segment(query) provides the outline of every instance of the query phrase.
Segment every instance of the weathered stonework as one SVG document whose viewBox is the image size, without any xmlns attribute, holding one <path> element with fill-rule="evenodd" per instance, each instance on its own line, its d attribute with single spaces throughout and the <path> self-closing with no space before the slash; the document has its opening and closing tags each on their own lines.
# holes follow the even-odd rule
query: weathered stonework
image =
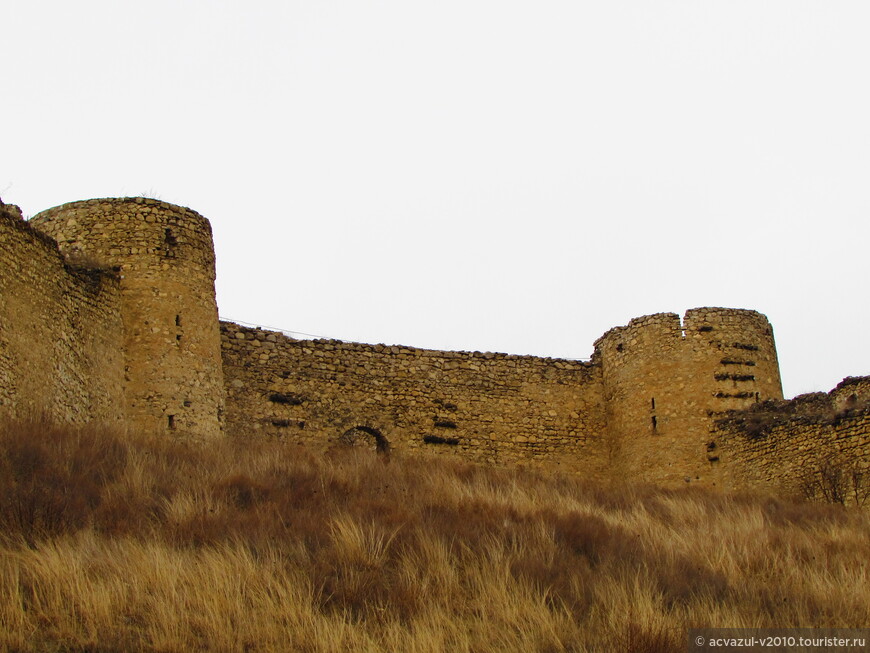
<svg viewBox="0 0 870 653">
<path fill-rule="evenodd" d="M 711 432 L 708 447 L 708 458 L 715 484 L 727 489 L 774 491 L 779 494 L 813 497 L 818 493 L 817 483 L 822 472 L 843 478 L 827 480 L 840 482 L 847 494 L 854 493 L 853 480 L 864 490 L 865 501 L 870 501 L 870 377 L 846 378 L 828 394 L 814 393 L 797 397 L 789 401 L 767 401 L 743 411 L 735 411 L 720 418 Z"/>
<path fill-rule="evenodd" d="M 119 279 L 113 271 L 84 268 L 65 261 L 54 241 L 40 233 L 22 219 L 18 209 L 0 204 L 0 412 L 16 416 L 46 415 L 61 421 L 80 422 L 93 421 L 119 423 L 126 418 L 122 391 L 124 362 Z"/>
<path fill-rule="evenodd" d="M 210 223 L 194 211 L 155 200 L 139 198 L 84 200 L 56 207 L 34 217 L 29 224 L 56 240 L 61 251 L 71 260 L 88 260 L 118 271 L 125 357 L 124 378 L 128 420 L 134 427 L 151 430 L 170 430 L 205 437 L 221 434 L 224 398 L 214 286 L 215 265 Z"/>
<path fill-rule="evenodd" d="M 444 352 L 402 347 L 319 340 L 301 342 L 277 333 L 222 323 L 222 343 L 227 395 L 229 433 L 244 436 L 268 434 L 301 443 L 330 446 L 342 441 L 342 436 L 356 429 L 362 440 L 375 448 L 379 442 L 395 451 L 426 451 L 454 455 L 494 464 L 530 462 L 594 474 L 601 473 L 600 440 L 605 427 L 600 368 L 586 362 L 475 352 Z"/>
<path fill-rule="evenodd" d="M 601 366 L 609 436 L 614 454 L 614 466 L 630 477 L 660 483 L 707 480 L 708 470 L 702 453 L 714 417 L 728 410 L 747 407 L 760 400 L 782 398 L 781 382 L 771 326 L 763 315 L 753 311 L 715 308 L 702 308 L 688 311 L 682 324 L 678 315 L 669 313 L 636 318 L 626 326 L 612 329 L 596 342 L 593 361 Z"/>
<path fill-rule="evenodd" d="M 151 199 L 127 198 L 80 201 L 50 209 L 25 222 L 15 207 L 0 206 L 0 416 L 44 412 L 61 421 L 107 421 L 139 429 L 196 437 L 274 437 L 320 449 L 351 445 L 399 453 L 430 452 L 498 465 L 528 464 L 603 479 L 635 479 L 667 485 L 694 484 L 795 493 L 812 461 L 845 459 L 866 470 L 868 457 L 870 378 L 849 379 L 834 391 L 783 402 L 773 332 L 765 316 L 749 310 L 708 308 L 646 316 L 610 330 L 596 342 L 591 362 L 474 352 L 449 352 L 321 340 L 295 340 L 280 333 L 218 322 L 214 293 L 214 253 L 209 222 L 194 211 Z"/>
</svg>

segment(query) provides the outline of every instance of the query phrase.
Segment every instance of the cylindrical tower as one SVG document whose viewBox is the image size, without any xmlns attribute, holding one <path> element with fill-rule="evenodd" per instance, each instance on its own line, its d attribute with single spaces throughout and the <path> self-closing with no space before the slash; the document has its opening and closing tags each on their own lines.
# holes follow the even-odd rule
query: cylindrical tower
<svg viewBox="0 0 870 653">
<path fill-rule="evenodd" d="M 73 202 L 44 211 L 31 219 L 31 224 L 56 240 L 63 254 L 84 264 L 117 268 L 121 278 L 121 296 L 124 331 L 126 409 L 131 424 L 145 430 L 200 437 L 216 436 L 222 432 L 224 398 L 218 316 L 215 298 L 215 259 L 210 222 L 195 211 L 156 200 L 143 198 L 113 198 Z"/>
<path fill-rule="evenodd" d="M 717 457 L 709 436 L 713 420 L 727 410 L 743 408 L 761 400 L 782 397 L 780 376 L 771 326 L 765 316 L 754 311 L 722 308 L 701 308 L 688 311 L 682 323 L 678 315 L 671 313 L 657 314 L 634 319 L 627 326 L 613 329 L 596 342 L 595 356 L 602 366 L 608 431 L 620 470 L 645 480 L 668 483 L 705 480 Z"/>
<path fill-rule="evenodd" d="M 683 322 L 684 335 L 691 358 L 687 363 L 697 378 L 692 391 L 699 393 L 699 398 L 713 397 L 707 408 L 715 414 L 728 410 L 745 408 L 754 403 L 768 399 L 782 399 L 782 385 L 772 327 L 765 316 L 755 311 L 723 308 L 699 308 L 687 311 Z"/>
</svg>

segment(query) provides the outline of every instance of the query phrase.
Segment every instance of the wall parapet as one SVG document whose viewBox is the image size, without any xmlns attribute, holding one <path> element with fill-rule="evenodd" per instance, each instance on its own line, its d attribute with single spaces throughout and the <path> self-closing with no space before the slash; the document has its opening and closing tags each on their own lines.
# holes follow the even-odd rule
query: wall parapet
<svg viewBox="0 0 870 653">
<path fill-rule="evenodd" d="M 520 364 L 527 364 L 531 367 L 543 369 L 550 367 L 565 369 L 590 369 L 594 367 L 593 363 L 587 360 L 524 355 L 496 352 L 487 352 L 464 350 L 436 350 L 403 345 L 373 344 L 326 338 L 314 339 L 297 339 L 282 332 L 265 328 L 242 325 L 226 320 L 221 320 L 221 326 L 223 330 L 237 334 L 235 339 L 265 342 L 275 342 L 279 340 L 296 343 L 302 346 L 318 348 L 325 351 L 342 350 L 373 353 L 403 357 L 426 357 L 446 359 L 491 361 L 496 360 L 510 361 Z"/>
</svg>

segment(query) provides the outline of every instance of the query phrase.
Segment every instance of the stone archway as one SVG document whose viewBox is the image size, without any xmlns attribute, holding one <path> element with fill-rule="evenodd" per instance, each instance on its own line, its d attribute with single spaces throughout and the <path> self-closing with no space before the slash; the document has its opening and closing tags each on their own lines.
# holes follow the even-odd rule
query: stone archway
<svg viewBox="0 0 870 653">
<path fill-rule="evenodd" d="M 390 445 L 387 439 L 383 436 L 379 430 L 368 426 L 361 425 L 350 428 L 341 435 L 338 440 L 340 444 L 351 447 L 356 447 L 369 449 L 381 454 L 388 454 L 390 450 Z"/>
</svg>

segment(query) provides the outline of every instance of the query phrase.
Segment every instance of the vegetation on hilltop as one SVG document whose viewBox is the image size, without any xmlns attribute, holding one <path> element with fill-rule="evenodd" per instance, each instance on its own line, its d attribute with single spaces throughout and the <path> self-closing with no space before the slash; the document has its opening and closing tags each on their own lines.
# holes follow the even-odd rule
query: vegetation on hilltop
<svg viewBox="0 0 870 653">
<path fill-rule="evenodd" d="M 689 627 L 865 627 L 870 605 L 867 550 L 870 516 L 865 510 L 705 492 L 694 489 L 676 491 L 637 486 L 599 487 L 577 479 L 519 470 L 490 469 L 445 458 L 385 458 L 353 450 L 321 456 L 274 442 L 222 440 L 205 444 L 149 437 L 122 437 L 107 430 L 59 428 L 34 422 L 4 425 L 0 434 L 0 650 L 25 651 L 288 651 L 684 651 Z"/>
</svg>

